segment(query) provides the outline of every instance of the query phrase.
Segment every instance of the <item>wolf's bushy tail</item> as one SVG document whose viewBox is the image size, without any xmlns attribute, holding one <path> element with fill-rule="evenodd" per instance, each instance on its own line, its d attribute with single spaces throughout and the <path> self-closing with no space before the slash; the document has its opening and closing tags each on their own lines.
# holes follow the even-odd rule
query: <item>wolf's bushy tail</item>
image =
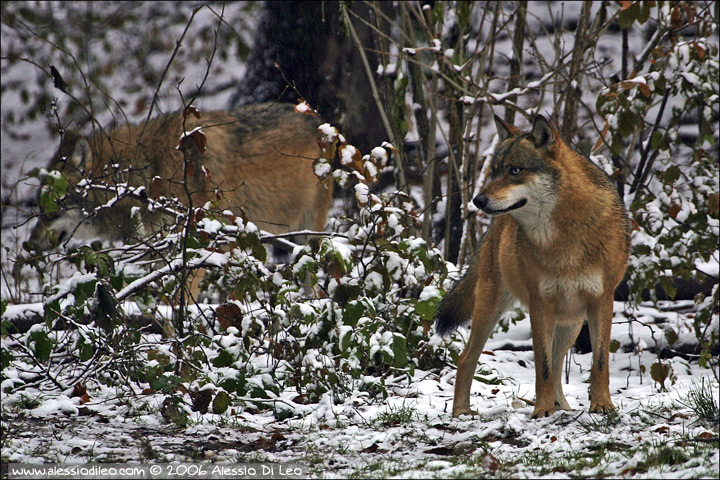
<svg viewBox="0 0 720 480">
<path fill-rule="evenodd" d="M 435 328 L 438 334 L 443 335 L 448 334 L 452 332 L 462 325 L 468 323 L 472 316 L 475 302 L 475 290 L 480 273 L 480 263 L 477 258 L 479 254 L 476 253 L 466 273 L 453 287 L 442 300 L 439 306 L 435 322 Z"/>
</svg>

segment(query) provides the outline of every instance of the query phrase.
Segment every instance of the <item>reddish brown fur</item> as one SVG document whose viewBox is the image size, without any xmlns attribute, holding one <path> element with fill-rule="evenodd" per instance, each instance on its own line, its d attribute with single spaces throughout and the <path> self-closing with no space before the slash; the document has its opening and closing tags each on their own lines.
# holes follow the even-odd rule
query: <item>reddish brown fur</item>
<svg viewBox="0 0 720 480">
<path fill-rule="evenodd" d="M 199 120 L 191 113 L 185 122 L 184 131 L 188 133 L 200 125 L 207 140 L 207 149 L 202 155 L 193 147 L 185 151 L 190 161 L 188 183 L 194 207 L 215 200 L 214 207 L 221 210 L 228 209 L 237 214 L 242 212 L 261 229 L 276 233 L 308 229 L 323 230 L 332 197 L 331 186 L 324 186 L 313 173 L 313 161 L 321 155 L 316 141 L 318 120 L 295 112 L 293 106 L 286 104 L 261 104 L 244 107 L 232 112 L 202 112 Z M 120 127 L 95 134 L 87 140 L 91 154 L 83 149 L 84 141 L 66 142 L 60 154 L 70 157 L 68 162 L 55 161 L 49 169 L 58 168 L 75 183 L 82 177 L 109 180 L 107 166 L 117 163 L 123 168 L 133 167 L 130 183 L 136 186 L 144 185 L 151 197 L 175 196 L 187 204 L 188 198 L 183 187 L 184 154 L 176 148 L 183 132 L 183 116 L 180 111 L 150 120 L 139 144 L 143 125 Z M 94 227 L 101 236 L 115 238 L 133 237 L 134 233 L 130 220 L 130 207 L 142 203 L 127 199 L 94 220 Z M 106 202 L 111 195 L 95 191 L 90 198 L 90 207 Z M 32 236 L 41 240 L 53 222 L 41 222 Z M 144 218 L 153 224 L 160 218 Z M 156 176 L 163 180 L 152 182 Z"/>
</svg>

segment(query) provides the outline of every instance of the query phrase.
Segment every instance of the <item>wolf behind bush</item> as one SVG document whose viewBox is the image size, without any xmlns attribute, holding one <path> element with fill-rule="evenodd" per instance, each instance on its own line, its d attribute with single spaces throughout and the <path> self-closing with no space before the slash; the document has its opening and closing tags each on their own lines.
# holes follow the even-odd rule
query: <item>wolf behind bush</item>
<svg viewBox="0 0 720 480">
<path fill-rule="evenodd" d="M 320 156 L 317 127 L 320 122 L 314 117 L 296 112 L 293 105 L 266 103 L 245 106 L 233 111 L 189 112 L 179 111 L 150 120 L 146 125 L 124 126 L 98 131 L 87 139 L 67 132 L 57 155 L 50 162 L 47 171 L 58 171 L 67 182 L 67 191 L 41 213 L 31 238 L 44 248 L 66 241 L 71 237 L 112 239 L 128 241 L 139 238 L 139 229 L 154 231 L 171 226 L 179 220 L 161 209 L 148 207 L 148 198 L 158 201 L 175 198 L 183 205 L 203 206 L 208 201 L 218 211 L 228 210 L 254 223 L 262 230 L 278 233 L 307 229 L 323 230 L 332 198 L 331 185 L 324 185 L 313 173 L 313 161 Z M 142 225 L 135 220 L 134 208 L 142 212 Z M 48 205 L 41 192 L 40 205 Z M 93 185 L 83 192 L 82 186 Z"/>
</svg>

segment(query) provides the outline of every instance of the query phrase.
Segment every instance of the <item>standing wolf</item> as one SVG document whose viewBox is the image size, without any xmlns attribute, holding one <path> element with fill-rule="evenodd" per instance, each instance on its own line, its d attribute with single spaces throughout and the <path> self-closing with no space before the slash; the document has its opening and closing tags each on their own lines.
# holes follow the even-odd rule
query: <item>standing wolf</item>
<svg viewBox="0 0 720 480">
<path fill-rule="evenodd" d="M 590 412 L 603 413 L 614 409 L 609 392 L 609 348 L 614 290 L 624 275 L 630 251 L 630 226 L 623 203 L 605 174 L 588 160 L 570 149 L 559 137 L 557 132 L 541 115 L 535 118 L 531 133 L 524 133 L 495 116 L 500 142 L 492 159 L 490 183 L 472 202 L 484 212 L 495 217 L 465 275 L 443 299 L 436 318 L 436 329 L 441 335 L 450 332 L 472 317 L 469 341 L 459 359 L 454 392 L 453 416 L 472 412 L 469 402 L 471 384 L 482 349 L 502 314 L 517 300 L 529 308 L 536 372 L 536 402 L 532 418 L 548 416 L 558 409 L 570 410 L 562 390 L 561 375 L 564 357 L 578 335 L 584 319 L 588 319 L 593 355 L 590 383 Z"/>
<path fill-rule="evenodd" d="M 323 230 L 332 198 L 331 188 L 322 184 L 313 172 L 313 162 L 321 153 L 317 142 L 319 122 L 315 118 L 295 112 L 293 105 L 265 103 L 245 106 L 230 112 L 216 111 L 202 113 L 200 117 L 177 112 L 151 120 L 147 125 L 119 127 L 96 133 L 88 138 L 66 138 L 57 157 L 51 163 L 47 170 L 60 170 L 72 187 L 87 179 L 114 185 L 128 184 L 133 187 L 145 187 L 144 194 L 154 197 L 176 197 L 187 206 L 189 192 L 195 207 L 214 200 L 218 209 L 244 213 L 246 218 L 269 232 L 280 233 L 303 229 Z M 49 236 L 61 242 L 74 233 L 81 237 L 97 237 L 126 240 L 138 235 L 131 216 L 131 208 L 143 205 L 140 200 L 128 198 L 115 202 L 116 193 L 93 190 L 86 196 L 77 195 L 71 187 L 60 213 L 43 213 L 31 237 L 47 248 Z M 143 216 L 145 228 L 154 231 L 176 219 L 146 211 Z M 182 135 L 202 126 L 202 135 L 185 137 L 186 141 L 180 142 Z M 87 211 L 97 210 L 97 215 L 84 220 L 80 207 Z M 96 208 L 111 204 L 111 208 Z M 181 142 L 183 151 L 176 149 Z"/>
</svg>

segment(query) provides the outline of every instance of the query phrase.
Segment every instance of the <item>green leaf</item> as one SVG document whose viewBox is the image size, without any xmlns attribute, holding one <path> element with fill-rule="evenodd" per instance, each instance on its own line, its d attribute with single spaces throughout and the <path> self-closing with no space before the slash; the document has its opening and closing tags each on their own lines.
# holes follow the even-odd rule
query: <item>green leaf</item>
<svg viewBox="0 0 720 480">
<path fill-rule="evenodd" d="M 649 18 L 651 10 L 651 2 L 643 1 L 642 2 L 638 2 L 639 6 L 639 10 L 637 15 L 637 19 L 640 24 L 644 24 Z"/>
<path fill-rule="evenodd" d="M 151 381 L 149 382 L 151 388 L 157 391 L 164 393 L 169 393 L 173 391 L 176 387 L 182 383 L 182 380 L 178 376 L 172 375 L 167 375 L 161 374 Z"/>
<path fill-rule="evenodd" d="M 112 288 L 116 291 L 118 291 L 123 288 L 124 282 L 123 274 L 121 273 L 120 273 L 115 275 L 111 275 L 109 281 Z"/>
<path fill-rule="evenodd" d="M 221 414 L 225 412 L 232 403 L 231 397 L 224 391 L 220 391 L 214 398 L 212 403 L 213 409 L 213 413 L 217 414 Z"/>
<path fill-rule="evenodd" d="M 627 137 L 631 136 L 639 125 L 642 125 L 642 119 L 635 114 L 627 110 L 623 110 L 618 115 L 618 131 L 623 137 Z"/>
<path fill-rule="evenodd" d="M 14 357 L 11 351 L 7 349 L 3 348 L 0 353 L 0 369 L 4 370 L 6 368 L 11 364 L 14 359 Z"/>
<path fill-rule="evenodd" d="M 358 300 L 351 300 L 346 303 L 343 312 L 343 324 L 349 325 L 353 327 L 357 326 L 358 321 L 365 313 L 365 309 L 362 303 Z"/>
<path fill-rule="evenodd" d="M 650 144 L 652 149 L 667 151 L 669 150 L 670 146 L 666 135 L 664 135 L 659 131 L 655 131 L 652 136 Z"/>
<path fill-rule="evenodd" d="M 673 278 L 669 276 L 661 276 L 659 280 L 662 287 L 665 292 L 669 298 L 674 299 L 677 293 Z"/>
<path fill-rule="evenodd" d="M 93 297 L 95 293 L 97 281 L 93 279 L 93 280 L 86 282 L 78 283 L 73 291 L 73 294 L 75 298 L 75 306 L 80 306 L 89 298 Z"/>
<path fill-rule="evenodd" d="M 348 301 L 352 300 L 357 299 L 362 292 L 362 288 L 357 285 L 352 285 L 342 284 L 338 285 L 334 293 L 333 298 L 336 301 L 341 305 L 345 305 Z"/>
<path fill-rule="evenodd" d="M 32 344 L 31 348 L 37 358 L 42 361 L 47 361 L 50 357 L 52 350 L 53 343 L 44 330 L 36 330 L 31 333 L 29 339 Z"/>
<path fill-rule="evenodd" d="M 214 366 L 219 368 L 228 366 L 232 364 L 235 360 L 234 356 L 226 350 L 221 350 L 216 358 L 212 362 Z"/>
<path fill-rule="evenodd" d="M 681 170 L 675 165 L 673 165 L 664 171 L 663 176 L 663 183 L 666 185 L 672 185 L 679 179 L 681 175 Z"/>
<path fill-rule="evenodd" d="M 100 253 L 93 251 L 88 251 L 84 260 L 84 265 L 87 272 L 89 273 L 97 271 L 99 278 L 107 278 L 115 271 L 113 259 L 106 253 Z"/>
<path fill-rule="evenodd" d="M 56 300 L 48 304 L 45 304 L 43 311 L 44 311 L 43 316 L 45 323 L 48 327 L 51 327 L 54 320 L 58 318 L 61 312 L 61 309 L 59 300 Z"/>
<path fill-rule="evenodd" d="M 53 213 L 57 211 L 59 207 L 58 201 L 68 192 L 68 181 L 59 171 L 55 170 L 48 173 L 44 180 L 39 199 L 41 208 L 47 213 Z"/>
<path fill-rule="evenodd" d="M 441 297 L 433 297 L 428 299 L 416 302 L 415 311 L 423 320 L 433 320 L 437 312 L 437 309 L 441 300 Z"/>
<path fill-rule="evenodd" d="M 238 245 L 241 249 L 249 249 L 254 257 L 261 261 L 266 261 L 267 252 L 265 248 L 262 244 L 258 235 L 245 232 L 243 232 L 238 235 L 236 240 Z"/>
<path fill-rule="evenodd" d="M 392 348 L 393 354 L 393 366 L 397 368 L 403 368 L 408 366 L 407 342 L 404 336 L 396 332 L 393 337 L 393 344 Z"/>
<path fill-rule="evenodd" d="M 679 337 L 677 332 L 672 328 L 667 328 L 664 330 L 664 334 L 665 338 L 669 345 L 674 345 L 676 341 L 677 341 Z"/>
<path fill-rule="evenodd" d="M 631 6 L 624 10 L 622 10 L 618 16 L 618 23 L 622 29 L 626 29 L 630 28 L 635 21 L 638 20 L 641 15 L 641 11 L 640 2 L 633 2 Z M 640 22 L 640 23 L 644 23 L 644 20 Z"/>
<path fill-rule="evenodd" d="M 81 362 L 85 362 L 91 359 L 95 353 L 95 349 L 93 344 L 89 342 L 86 342 L 86 338 L 84 336 L 80 336 L 77 341 L 76 348 L 78 352 L 78 356 Z"/>
</svg>

